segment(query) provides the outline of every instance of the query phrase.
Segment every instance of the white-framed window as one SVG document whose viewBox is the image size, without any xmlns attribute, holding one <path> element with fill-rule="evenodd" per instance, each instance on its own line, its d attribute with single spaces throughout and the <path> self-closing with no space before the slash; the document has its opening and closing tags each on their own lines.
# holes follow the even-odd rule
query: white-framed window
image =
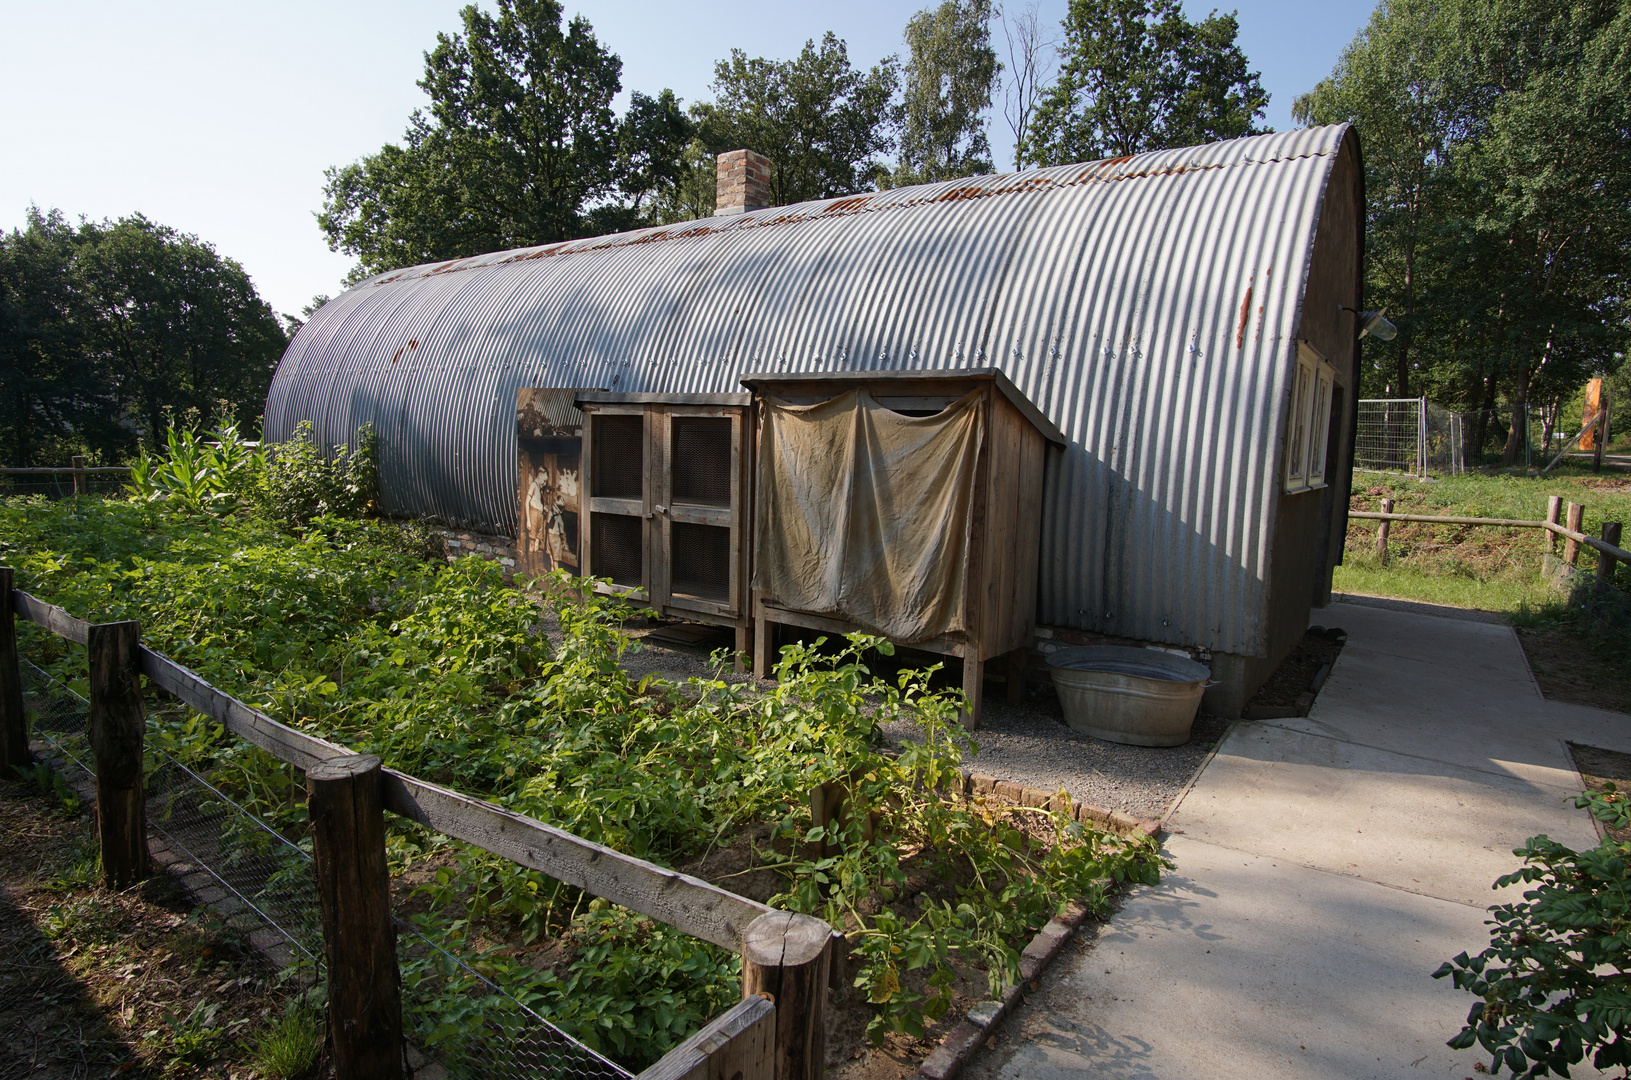
<svg viewBox="0 0 1631 1080">
<path fill-rule="evenodd" d="M 1330 426 L 1335 369 L 1307 342 L 1299 342 L 1288 420 L 1285 488 L 1288 493 L 1326 486 L 1324 473 Z"/>
</svg>

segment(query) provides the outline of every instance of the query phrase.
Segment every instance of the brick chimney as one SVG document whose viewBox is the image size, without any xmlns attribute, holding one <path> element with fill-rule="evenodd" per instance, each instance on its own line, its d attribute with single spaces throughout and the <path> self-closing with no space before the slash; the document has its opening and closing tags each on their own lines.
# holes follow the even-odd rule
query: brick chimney
<svg viewBox="0 0 1631 1080">
<path fill-rule="evenodd" d="M 714 216 L 723 216 L 743 213 L 766 208 L 769 204 L 769 190 L 768 186 L 771 164 L 768 158 L 752 150 L 742 149 L 720 154 L 717 159 L 716 204 Z"/>
</svg>

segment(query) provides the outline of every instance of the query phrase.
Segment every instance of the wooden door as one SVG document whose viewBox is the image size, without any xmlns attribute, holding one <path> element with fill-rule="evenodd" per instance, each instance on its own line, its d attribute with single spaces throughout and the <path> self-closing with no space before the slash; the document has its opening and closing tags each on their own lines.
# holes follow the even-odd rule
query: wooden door
<svg viewBox="0 0 1631 1080">
<path fill-rule="evenodd" d="M 746 410 L 737 407 L 668 405 L 654 410 L 650 417 L 651 457 L 656 493 L 651 541 L 653 603 L 678 614 L 736 619 L 745 612 L 744 550 L 747 514 L 744 464 L 746 457 Z"/>
<path fill-rule="evenodd" d="M 610 592 L 640 603 L 652 601 L 652 542 L 654 507 L 649 430 L 653 419 L 643 407 L 608 406 L 585 407 L 581 476 L 587 513 L 582 523 L 579 555 L 584 576 L 611 579 Z"/>
</svg>

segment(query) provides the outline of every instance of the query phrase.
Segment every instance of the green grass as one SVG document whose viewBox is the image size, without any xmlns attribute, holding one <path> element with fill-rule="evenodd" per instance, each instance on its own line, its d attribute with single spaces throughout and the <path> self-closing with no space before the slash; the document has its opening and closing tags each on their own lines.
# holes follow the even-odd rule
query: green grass
<svg viewBox="0 0 1631 1080">
<path fill-rule="evenodd" d="M 1553 549 L 1548 534 L 1538 529 L 1395 522 L 1391 527 L 1388 566 L 1383 567 L 1375 554 L 1377 521 L 1351 518 L 1345 562 L 1335 570 L 1334 591 L 1369 594 L 1492 611 L 1510 618 L 1559 606 L 1563 598 L 1540 577 L 1542 555 Z M 1517 473 L 1473 473 L 1427 482 L 1389 474 L 1355 473 L 1351 509 L 1380 511 L 1383 498 L 1393 499 L 1395 513 L 1538 520 L 1546 517 L 1549 495 L 1584 506 L 1583 530 L 1599 534 L 1603 521 L 1631 521 L 1631 475 L 1611 472 L 1592 474 L 1587 466 L 1565 464 L 1544 478 L 1529 478 Z M 1596 562 L 1589 552 L 1579 562 L 1587 570 Z"/>
<path fill-rule="evenodd" d="M 1523 576 L 1504 575 L 1481 579 L 1470 575 L 1438 573 L 1412 566 L 1398 566 L 1382 569 L 1373 558 L 1362 562 L 1355 560 L 1336 568 L 1333 584 L 1334 591 L 1382 596 L 1496 612 L 1508 616 L 1556 603 L 1562 598 L 1537 574 Z"/>
<path fill-rule="evenodd" d="M 311 1071 L 317 1063 L 322 1048 L 323 1028 L 319 1017 L 312 1009 L 297 1006 L 274 1020 L 255 1044 L 255 1062 L 262 1072 L 279 1080 L 297 1080 Z"/>
<path fill-rule="evenodd" d="M 1602 521 L 1631 521 L 1631 473 L 1608 471 L 1593 475 L 1588 465 L 1565 463 L 1543 478 L 1528 478 L 1512 473 L 1471 473 L 1424 482 L 1392 474 L 1355 472 L 1353 509 L 1380 510 L 1380 498 L 1394 498 L 1396 512 L 1417 512 L 1537 520 L 1545 518 L 1549 496 L 1556 495 L 1585 507 L 1585 531 L 1599 534 Z"/>
</svg>

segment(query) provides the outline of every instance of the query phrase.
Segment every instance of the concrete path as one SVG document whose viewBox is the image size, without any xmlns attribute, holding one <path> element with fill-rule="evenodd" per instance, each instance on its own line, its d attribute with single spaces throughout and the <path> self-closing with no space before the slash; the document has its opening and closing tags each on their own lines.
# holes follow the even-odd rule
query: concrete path
<svg viewBox="0 0 1631 1080">
<path fill-rule="evenodd" d="M 1578 847 L 1597 842 L 1589 817 L 1569 803 L 1582 786 L 1564 740 L 1631 752 L 1631 716 L 1543 700 L 1511 628 L 1343 602 L 1317 614 L 1317 621 L 1349 630 L 1350 639 L 1309 717 L 1236 725 L 1171 817 L 1166 851 L 1176 864 L 1158 887 L 1134 890 L 1094 945 L 1066 951 L 965 1074 L 980 1080 L 1086 1077 L 1192 1080 L 1199 1078 L 1472 1078 L 1488 1054 L 1447 1048 L 1473 1000 L 1429 975 L 1446 958 L 1487 945 L 1486 907 L 1498 900 L 1491 882 L 1519 864 L 1511 850 L 1538 832 Z"/>
</svg>

